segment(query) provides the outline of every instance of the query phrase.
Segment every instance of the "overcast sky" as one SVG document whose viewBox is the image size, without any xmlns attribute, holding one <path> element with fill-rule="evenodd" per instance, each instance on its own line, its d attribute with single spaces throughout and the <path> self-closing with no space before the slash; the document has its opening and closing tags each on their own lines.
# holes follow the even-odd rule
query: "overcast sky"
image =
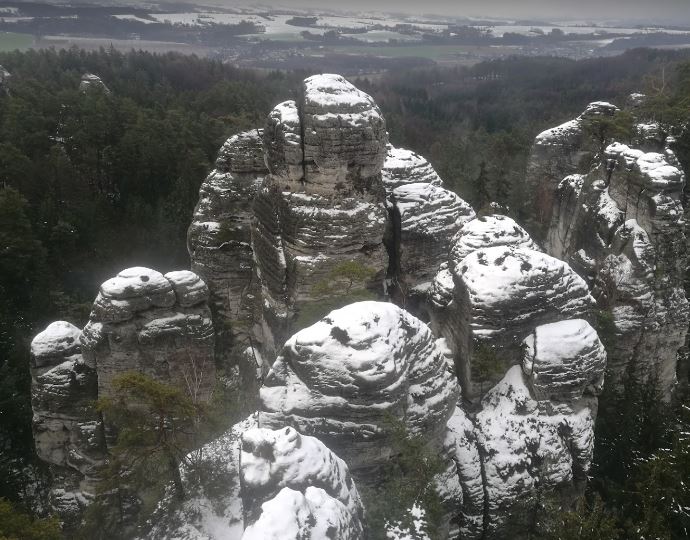
<svg viewBox="0 0 690 540">
<path fill-rule="evenodd" d="M 636 19 L 642 21 L 663 20 L 680 24 L 690 24 L 690 0 L 264 0 L 256 3 L 298 7 L 302 6 L 338 9 L 393 11 L 402 11 L 416 13 L 436 13 L 457 16 L 484 16 L 514 18 L 527 18 L 532 17 L 553 18 L 563 17 L 581 19 Z M 237 1 L 245 4 L 252 3 L 252 0 L 215 0 L 215 3 L 231 5 Z"/>
</svg>

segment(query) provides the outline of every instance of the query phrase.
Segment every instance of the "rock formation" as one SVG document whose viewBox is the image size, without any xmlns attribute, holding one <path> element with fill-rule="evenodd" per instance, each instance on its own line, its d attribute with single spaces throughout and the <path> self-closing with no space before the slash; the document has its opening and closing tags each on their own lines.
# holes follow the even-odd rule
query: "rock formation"
<svg viewBox="0 0 690 540">
<path fill-rule="evenodd" d="M 529 216 L 528 229 L 540 245 L 545 239 L 553 217 L 553 206 L 556 200 L 555 192 L 559 182 L 568 175 L 589 171 L 596 159 L 597 154 L 601 152 L 601 118 L 612 118 L 619 108 L 607 102 L 593 102 L 587 106 L 586 110 L 577 118 L 543 132 L 536 137 L 530 158 L 526 178 L 526 187 L 530 195 L 528 212 Z"/>
<path fill-rule="evenodd" d="M 246 405 L 258 394 L 258 411 L 188 457 L 180 467 L 186 500 L 175 506 L 172 489 L 153 516 L 151 538 L 211 539 L 220 538 L 363 538 L 367 518 L 356 486 L 376 487 L 384 481 L 389 461 L 401 454 L 396 429 L 421 440 L 444 464 L 433 483 L 443 503 L 442 535 L 467 539 L 521 537 L 543 496 L 569 503 L 582 491 L 592 456 L 594 421 L 607 355 L 592 325 L 596 300 L 613 314 L 620 338 L 613 354 L 619 363 L 641 354 L 656 356 L 667 379 L 673 368 L 665 349 L 684 337 L 688 309 L 681 289 L 685 242 L 677 200 L 683 180 L 668 154 L 650 154 L 619 145 L 600 147 L 596 131 L 617 111 L 611 104 L 595 103 L 577 119 L 539 137 L 530 166 L 532 184 L 539 197 L 531 223 L 536 241 L 507 215 L 476 216 L 471 207 L 445 188 L 431 165 L 419 155 L 389 145 L 383 116 L 372 98 L 337 75 L 318 75 L 305 80 L 295 101 L 287 101 L 272 109 L 263 129 L 237 134 L 225 142 L 215 167 L 203 183 L 187 239 L 193 270 L 162 274 L 146 268 L 129 268 L 102 285 L 84 332 L 61 322 L 36 338 L 33 350 L 34 400 L 37 448 L 44 459 L 80 482 L 88 482 L 99 459 L 79 437 L 89 430 L 99 452 L 104 448 L 100 419 L 84 402 L 111 394 L 115 376 L 132 369 L 179 387 L 201 400 L 209 398 L 220 366 Z M 422 528 L 425 511 L 415 505 L 405 509 Z M 404 538 L 407 525 L 389 522 L 389 533 Z M 639 128 L 640 136 L 652 146 L 657 135 Z M 683 321 L 674 327 L 672 313 Z"/>
<path fill-rule="evenodd" d="M 662 144 L 662 135 L 654 124 L 636 124 L 635 137 L 643 150 L 619 143 L 610 144 L 595 154 L 588 150 L 581 121 L 573 121 L 567 139 L 573 142 L 566 151 L 558 131 L 550 130 L 538 136 L 531 160 L 532 182 L 541 181 L 550 195 L 549 209 L 551 213 L 541 221 L 548 226 L 542 239 L 547 252 L 569 263 L 588 281 L 599 308 L 612 323 L 609 351 L 609 365 L 613 381 L 627 371 L 643 379 L 651 376 L 658 379 L 662 393 L 668 398 L 675 386 L 677 351 L 683 346 L 688 324 L 688 305 L 683 288 L 687 250 L 681 201 L 685 178 L 672 152 Z M 587 155 L 588 159 L 573 162 L 572 155 Z M 544 150 L 545 141 L 551 141 L 549 153 Z M 555 173 L 548 178 L 542 173 L 550 169 Z M 587 110 L 601 108 L 601 104 L 592 104 Z"/>
<path fill-rule="evenodd" d="M 49 464 L 59 487 L 51 491 L 51 507 L 67 524 L 76 525 L 84 508 L 94 496 L 107 445 L 101 416 L 94 406 L 96 399 L 111 396 L 113 378 L 130 371 L 142 372 L 159 381 L 178 386 L 195 400 L 208 400 L 216 382 L 213 356 L 214 338 L 206 285 L 196 274 L 185 270 L 164 274 L 145 268 L 128 268 L 102 284 L 87 325 L 82 331 L 68 322 L 56 321 L 35 337 L 32 343 L 32 406 L 34 413 L 33 432 L 38 457 Z"/>
<path fill-rule="evenodd" d="M 495 246 L 475 250 L 460 260 L 451 260 L 438 281 L 442 283 L 435 288 L 446 290 L 445 296 L 439 296 L 439 307 L 431 310 L 432 328 L 446 340 L 455 357 L 456 371 L 467 399 L 475 401 L 501 378 L 508 367 L 520 361 L 519 343 L 538 325 L 554 321 L 590 316 L 594 303 L 586 284 L 570 267 L 557 259 L 531 249 Z M 465 254 L 462 248 L 453 253 Z"/>
<path fill-rule="evenodd" d="M 382 115 L 372 99 L 338 75 L 320 75 L 304 80 L 299 102 L 286 102 L 279 105 L 270 113 L 264 133 L 266 163 L 270 172 L 257 196 L 252 233 L 257 275 L 262 289 L 263 332 L 257 338 L 265 355 L 272 358 L 295 328 L 318 319 L 334 302 L 347 303 L 347 297 L 357 298 L 367 293 L 374 296 L 383 294 L 382 282 L 389 262 L 383 241 L 386 219 L 381 172 L 386 153 L 387 135 Z"/>
<path fill-rule="evenodd" d="M 81 331 L 68 322 L 58 321 L 52 323 L 32 340 L 31 351 L 32 398 L 34 442 L 38 457 L 50 465 L 55 487 L 50 494 L 50 505 L 66 522 L 73 524 L 78 521 L 80 513 L 94 495 L 98 478 L 98 468 L 103 459 L 103 432 L 99 415 L 92 405 L 97 396 L 97 377 L 94 366 L 87 364 L 82 356 L 80 343 Z"/>
<path fill-rule="evenodd" d="M 443 188 L 442 181 L 434 169 L 423 157 L 404 149 L 395 148 L 389 145 L 388 152 L 382 173 L 390 219 L 386 243 L 390 262 L 388 272 L 389 292 L 395 301 L 415 313 L 423 314 L 427 296 L 433 280 L 441 265 L 446 262 L 452 238 L 465 223 L 475 217 L 473 209 L 454 193 Z"/>
<path fill-rule="evenodd" d="M 214 336 L 210 310 L 207 303 L 209 293 L 205 283 L 195 274 L 189 271 L 172 272 L 165 275 L 147 268 L 135 267 L 124 270 L 102 284 L 88 322 L 82 333 L 82 350 L 87 364 L 96 368 L 98 379 L 98 397 L 108 397 L 112 390 L 112 380 L 120 374 L 130 371 L 138 371 L 162 382 L 168 383 L 188 391 L 194 400 L 208 400 L 215 383 Z"/>
<path fill-rule="evenodd" d="M 424 436 L 432 447 L 441 450 L 445 436 L 446 425 L 458 396 L 457 383 L 449 370 L 443 350 L 439 348 L 428 327 L 413 316 L 392 304 L 377 302 L 359 302 L 332 312 L 316 324 L 297 333 L 286 343 L 261 389 L 260 425 L 275 428 L 289 424 L 302 433 L 316 436 L 343 458 L 355 476 L 370 483 L 376 483 L 382 465 L 394 454 L 391 418 L 400 419 L 410 434 Z"/>
<path fill-rule="evenodd" d="M 194 471 L 182 469 L 187 499 L 180 508 L 176 508 L 171 498 L 166 499 L 159 509 L 154 529 L 147 537 L 153 539 L 174 538 L 219 540 L 229 538 L 247 540 L 271 539 L 291 540 L 334 538 L 355 540 L 362 538 L 364 511 L 359 494 L 345 463 L 316 438 L 302 435 L 289 427 L 274 431 L 257 427 L 256 418 L 252 417 L 235 426 L 220 438 L 204 446 L 199 453 L 201 459 Z"/>
<path fill-rule="evenodd" d="M 98 89 L 102 91 L 107 94 L 110 94 L 110 90 L 105 84 L 99 76 L 91 73 L 86 73 L 82 75 L 79 87 L 80 92 L 84 93 L 93 89 Z"/>
<path fill-rule="evenodd" d="M 208 284 L 216 337 L 217 358 L 228 374 L 248 385 L 254 383 L 269 366 L 262 365 L 260 357 L 256 357 L 251 347 L 253 326 L 260 323 L 256 297 L 260 292 L 254 272 L 254 256 L 251 237 L 252 204 L 267 171 L 264 161 L 261 130 L 253 130 L 229 137 L 221 149 L 214 168 L 202 184 L 192 223 L 188 231 L 188 245 L 192 269 Z"/>
</svg>

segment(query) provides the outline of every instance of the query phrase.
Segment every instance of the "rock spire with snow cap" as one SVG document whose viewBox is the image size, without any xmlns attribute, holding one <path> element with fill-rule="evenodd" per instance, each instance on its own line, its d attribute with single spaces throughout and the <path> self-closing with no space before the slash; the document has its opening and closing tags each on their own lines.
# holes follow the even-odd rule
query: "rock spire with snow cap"
<svg viewBox="0 0 690 540">
<path fill-rule="evenodd" d="M 209 292 L 204 282 L 194 273 L 187 271 L 172 272 L 165 275 L 145 267 L 134 267 L 123 270 L 115 277 L 104 282 L 94 303 L 91 315 L 81 337 L 82 350 L 86 363 L 96 369 L 98 377 L 98 396 L 103 397 L 111 395 L 113 378 L 128 371 L 138 371 L 192 393 L 194 399 L 208 400 L 215 382 L 214 343 L 215 339 L 208 302 Z M 194 388 L 190 388 L 190 379 L 195 381 Z"/>
</svg>

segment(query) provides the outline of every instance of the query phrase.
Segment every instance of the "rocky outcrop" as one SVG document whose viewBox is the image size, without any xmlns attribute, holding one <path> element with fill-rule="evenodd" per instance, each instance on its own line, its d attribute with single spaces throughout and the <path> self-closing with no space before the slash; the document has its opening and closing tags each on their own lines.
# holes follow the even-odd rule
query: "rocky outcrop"
<svg viewBox="0 0 690 540">
<path fill-rule="evenodd" d="M 545 500 L 554 494 L 571 501 L 583 490 L 593 451 L 595 405 L 589 398 L 564 404 L 539 401 L 532 395 L 520 366 L 513 366 L 504 377 L 482 400 L 482 409 L 476 414 L 477 443 L 482 459 L 485 501 L 484 538 L 505 538 L 520 537 L 535 522 Z"/>
<path fill-rule="evenodd" d="M 585 394 L 598 395 L 603 388 L 603 377 L 606 365 L 606 353 L 595 330 L 583 319 L 574 319 L 538 326 L 524 341 L 522 366 L 532 394 L 539 400 L 574 402 Z"/>
<path fill-rule="evenodd" d="M 564 159 L 556 152 L 547 156 L 540 150 L 541 140 L 549 139 L 550 130 L 537 138 L 531 162 L 539 169 L 553 167 L 559 172 L 569 173 L 550 179 L 552 190 L 550 225 L 545 235 L 544 246 L 547 252 L 570 263 L 589 283 L 600 310 L 612 324 L 609 339 L 609 365 L 613 382 L 627 371 L 644 380 L 651 376 L 658 379 L 662 393 L 668 398 L 675 386 L 677 351 L 683 346 L 688 324 L 688 305 L 683 288 L 687 250 L 681 201 L 685 178 L 670 150 L 663 148 L 663 133 L 652 124 L 640 123 L 635 128 L 637 142 L 644 150 L 617 143 L 610 144 L 594 159 L 566 170 L 555 165 Z M 572 152 L 584 152 L 581 138 L 575 141 Z"/>
<path fill-rule="evenodd" d="M 577 317 L 590 317 L 594 302 L 584 281 L 566 264 L 552 257 L 530 249 L 498 246 L 475 250 L 461 260 L 448 263 L 453 285 L 451 299 L 439 309 L 432 309 L 432 328 L 445 338 L 455 357 L 456 371 L 466 399 L 475 400 L 495 384 L 510 366 L 520 361 L 519 343 L 540 324 Z M 450 290 L 449 283 L 443 288 Z"/>
<path fill-rule="evenodd" d="M 202 184 L 192 222 L 188 231 L 188 246 L 192 270 L 204 279 L 210 290 L 210 300 L 216 337 L 216 357 L 228 376 L 236 381 L 242 381 L 244 387 L 255 385 L 267 368 L 251 348 L 254 325 L 261 324 L 256 300 L 260 292 L 255 274 L 251 233 L 252 207 L 254 199 L 267 171 L 264 159 L 261 130 L 253 130 L 229 137 L 221 149 L 214 168 Z"/>
<path fill-rule="evenodd" d="M 302 433 L 316 436 L 343 458 L 355 476 L 369 483 L 375 483 L 383 465 L 395 452 L 390 418 L 400 419 L 410 435 L 423 435 L 431 447 L 441 450 L 445 438 L 446 423 L 452 412 L 458 393 L 457 385 L 448 368 L 443 350 L 437 345 L 428 327 L 413 316 L 392 304 L 377 302 L 359 302 L 332 312 L 316 324 L 297 333 L 286 343 L 261 389 L 260 425 L 275 428 L 289 424 Z"/>
<path fill-rule="evenodd" d="M 80 513 L 95 494 L 99 468 L 104 458 L 103 431 L 99 415 L 92 405 L 97 398 L 97 376 L 94 367 L 86 364 L 81 353 L 80 330 L 68 322 L 58 321 L 51 324 L 34 338 L 31 345 L 32 398 L 34 440 L 37 456 L 50 465 L 55 487 L 50 494 L 50 503 L 53 509 L 63 520 L 72 525 L 78 521 Z"/>
<path fill-rule="evenodd" d="M 262 130 L 240 133 L 227 140 L 203 186 L 187 239 L 193 270 L 164 274 L 145 268 L 129 268 L 102 284 L 84 332 L 62 322 L 34 340 L 33 366 L 37 448 L 45 459 L 80 482 L 88 478 L 98 458 L 79 437 L 92 419 L 102 442 L 100 419 L 84 402 L 111 395 L 113 378 L 131 369 L 180 388 L 199 401 L 209 399 L 219 365 L 249 408 L 252 394 L 259 394 L 258 412 L 188 456 L 181 466 L 182 503 L 172 488 L 153 517 L 151 538 L 211 539 L 218 538 L 362 538 L 366 533 L 365 512 L 356 485 L 380 489 L 393 459 L 405 455 L 404 441 L 418 443 L 441 460 L 432 482 L 446 515 L 432 523 L 419 504 L 401 509 L 411 519 L 387 522 L 388 536 L 422 535 L 432 524 L 443 538 L 521 538 L 547 496 L 569 503 L 582 491 L 592 457 L 594 419 L 607 356 L 591 322 L 596 300 L 612 312 L 623 339 L 615 352 L 621 360 L 672 342 L 671 313 L 687 316 L 687 302 L 676 294 L 685 238 L 678 237 L 677 170 L 667 154 L 650 155 L 619 145 L 599 148 L 596 129 L 617 110 L 609 104 L 594 104 L 576 120 L 540 137 L 530 167 L 543 204 L 531 224 L 554 223 L 537 232 L 537 243 L 514 220 L 500 214 L 476 217 L 471 207 L 445 188 L 430 164 L 417 154 L 388 146 L 384 119 L 372 98 L 334 74 L 307 78 L 295 100 L 275 106 Z M 606 162 L 591 171 L 586 168 L 606 150 Z M 677 265 L 663 278 L 660 264 Z M 644 336 L 639 326 L 656 323 Z"/>
<path fill-rule="evenodd" d="M 397 148 L 389 145 L 387 149 L 387 154 L 382 171 L 382 178 L 384 186 L 388 192 L 407 184 L 429 184 L 438 187 L 442 187 L 442 180 L 429 162 L 421 156 L 409 150 L 401 148 Z"/>
<path fill-rule="evenodd" d="M 177 507 L 170 496 L 160 505 L 154 529 L 147 537 L 154 539 L 174 538 L 219 540 L 227 538 L 317 540 L 330 537 L 356 540 L 362 538 L 364 511 L 359 494 L 345 463 L 315 438 L 302 435 L 289 427 L 274 431 L 258 427 L 253 417 L 235 426 L 220 438 L 204 446 L 198 454 L 202 458 L 193 471 L 181 468 L 187 497 L 181 507 Z"/>
<path fill-rule="evenodd" d="M 208 306 L 208 288 L 197 275 L 189 271 L 172 272 L 165 275 L 147 268 L 135 267 L 124 270 L 102 284 L 81 339 L 85 362 L 96 369 L 98 378 L 98 396 L 103 397 L 111 396 L 113 379 L 123 373 L 130 371 L 141 372 L 155 379 L 181 388 L 196 400 L 208 400 L 215 383 L 214 336 L 210 310 Z"/>
<path fill-rule="evenodd" d="M 526 188 L 531 195 L 527 212 L 529 216 L 528 229 L 537 242 L 541 244 L 545 239 L 553 217 L 553 206 L 556 200 L 555 193 L 558 184 L 562 179 L 571 174 L 586 172 L 593 166 L 597 155 L 602 151 L 601 130 L 598 120 L 613 117 L 618 110 L 616 106 L 606 102 L 594 102 L 589 104 L 584 112 L 577 118 L 543 132 L 536 137 L 528 165 L 526 180 Z"/>
<path fill-rule="evenodd" d="M 82 75 L 79 87 L 80 92 L 84 93 L 93 89 L 97 89 L 102 91 L 107 94 L 111 93 L 109 88 L 105 84 L 99 76 L 91 73 L 86 73 Z"/>
<path fill-rule="evenodd" d="M 336 304 L 347 303 L 348 299 L 383 294 L 382 282 L 389 262 L 383 243 L 386 220 L 381 172 L 386 153 L 387 136 L 383 118 L 373 99 L 337 75 L 321 75 L 305 79 L 299 101 L 280 104 L 270 114 L 264 133 L 264 145 L 267 164 L 270 172 L 255 202 L 252 236 L 256 262 L 256 272 L 262 291 L 263 332 L 255 338 L 267 358 L 275 358 L 276 352 L 294 330 L 316 320 Z"/>
<path fill-rule="evenodd" d="M 423 316 L 428 294 L 435 276 L 443 264 L 447 262 L 451 241 L 463 225 L 474 218 L 475 214 L 472 207 L 454 193 L 443 188 L 441 179 L 431 165 L 422 157 L 408 150 L 388 146 L 388 153 L 382 173 L 390 219 L 390 224 L 385 241 L 389 253 L 388 292 L 394 301 L 414 313 Z"/>
<path fill-rule="evenodd" d="M 164 274 L 146 268 L 136 267 L 124 270 L 101 285 L 88 322 L 82 331 L 66 321 L 53 322 L 32 341 L 32 406 L 34 413 L 33 432 L 38 457 L 51 466 L 57 487 L 51 494 L 51 508 L 69 525 L 77 524 L 84 508 L 95 495 L 101 467 L 104 462 L 107 443 L 101 417 L 95 406 L 96 399 L 112 396 L 114 378 L 129 371 L 142 372 L 159 381 L 179 387 L 194 401 L 208 400 L 216 383 L 215 368 L 213 358 L 214 338 L 210 311 L 207 304 L 209 293 L 205 284 L 195 273 L 184 270 Z"/>
<path fill-rule="evenodd" d="M 403 297 L 421 293 L 425 296 L 439 268 L 447 259 L 451 240 L 464 224 L 475 217 L 474 211 L 468 204 L 452 192 L 429 183 L 409 183 L 391 190 L 388 195 L 388 206 L 392 215 L 393 237 L 389 243 L 391 259 L 395 261 L 395 268 L 388 271 L 392 275 Z"/>
</svg>

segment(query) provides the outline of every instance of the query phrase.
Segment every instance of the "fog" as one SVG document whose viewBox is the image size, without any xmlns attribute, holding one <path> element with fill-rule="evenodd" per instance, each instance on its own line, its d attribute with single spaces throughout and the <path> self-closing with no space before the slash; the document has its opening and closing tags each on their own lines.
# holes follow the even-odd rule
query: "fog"
<svg viewBox="0 0 690 540">
<path fill-rule="evenodd" d="M 539 18 L 563 18 L 583 20 L 599 20 L 603 19 L 634 20 L 641 22 L 661 21 L 680 24 L 690 24 L 690 0 L 345 0 L 265 0 L 254 2 L 247 0 L 198 0 L 200 4 L 233 5 L 260 4 L 294 8 L 301 7 L 328 9 L 440 14 L 458 17 L 467 16 L 482 16 L 518 19 Z"/>
</svg>

